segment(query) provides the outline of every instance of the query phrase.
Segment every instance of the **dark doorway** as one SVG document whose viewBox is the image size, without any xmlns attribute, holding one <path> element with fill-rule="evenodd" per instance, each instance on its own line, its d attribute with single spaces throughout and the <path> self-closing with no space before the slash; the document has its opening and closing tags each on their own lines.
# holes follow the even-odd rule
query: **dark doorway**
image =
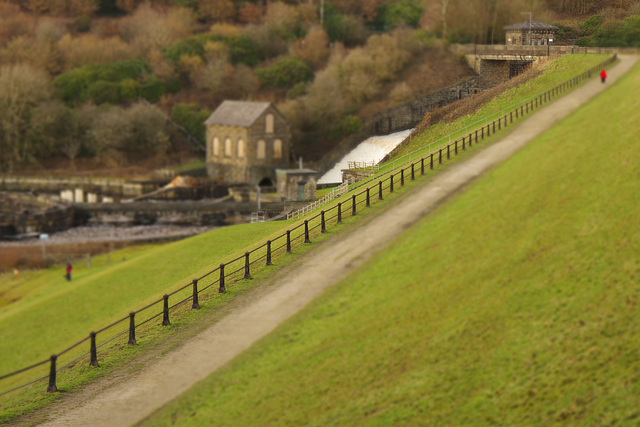
<svg viewBox="0 0 640 427">
<path fill-rule="evenodd" d="M 273 182 L 270 178 L 266 177 L 259 182 L 259 186 L 262 187 L 272 187 L 274 186 Z"/>
</svg>

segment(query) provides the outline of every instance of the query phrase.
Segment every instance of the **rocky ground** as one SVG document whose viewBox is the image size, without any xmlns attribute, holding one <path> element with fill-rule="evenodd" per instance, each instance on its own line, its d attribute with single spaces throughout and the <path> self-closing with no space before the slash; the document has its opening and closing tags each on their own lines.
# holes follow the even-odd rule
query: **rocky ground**
<svg viewBox="0 0 640 427">
<path fill-rule="evenodd" d="M 104 226 L 89 226 L 77 227 L 61 232 L 49 235 L 46 241 L 46 245 L 69 244 L 91 242 L 105 242 L 175 240 L 181 238 L 199 234 L 217 228 L 213 226 L 182 226 L 160 225 L 153 225 L 149 226 L 134 226 L 126 227 Z M 0 241 L 0 247 L 19 247 L 36 245 L 41 246 L 44 242 L 35 236 L 34 238 L 17 241 Z"/>
</svg>

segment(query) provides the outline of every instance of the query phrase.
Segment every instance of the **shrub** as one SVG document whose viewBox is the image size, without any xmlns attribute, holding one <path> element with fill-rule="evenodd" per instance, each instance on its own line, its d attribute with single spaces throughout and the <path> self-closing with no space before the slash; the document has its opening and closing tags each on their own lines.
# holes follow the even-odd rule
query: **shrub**
<svg viewBox="0 0 640 427">
<path fill-rule="evenodd" d="M 207 34 L 190 37 L 170 46 L 163 50 L 164 56 L 178 64 L 183 56 L 198 56 L 205 59 L 205 45 L 209 42 L 222 42 L 228 46 L 231 60 L 233 64 L 243 63 L 250 66 L 255 66 L 260 60 L 260 52 L 257 45 L 249 38 L 243 35 L 229 36 L 225 36 L 218 34 Z"/>
<path fill-rule="evenodd" d="M 295 56 L 288 56 L 282 58 L 273 64 L 256 70 L 256 74 L 265 89 L 270 89 L 289 88 L 298 83 L 308 81 L 313 79 L 313 70 L 309 63 Z"/>
<path fill-rule="evenodd" d="M 341 120 L 338 124 L 331 129 L 331 135 L 332 139 L 336 140 L 359 131 L 363 125 L 363 121 L 359 117 L 352 115 L 348 115 Z"/>
<path fill-rule="evenodd" d="M 141 96 L 154 103 L 165 93 L 165 84 L 152 74 L 149 64 L 141 60 L 126 60 L 107 64 L 100 64 L 90 65 L 74 69 L 57 77 L 54 81 L 54 85 L 60 90 L 62 99 L 70 105 L 79 104 L 91 99 L 97 104 L 108 103 L 131 102 Z"/>
<path fill-rule="evenodd" d="M 392 3 L 384 3 L 379 6 L 374 24 L 376 29 L 384 31 L 388 31 L 402 25 L 407 25 L 414 28 L 418 27 L 422 16 L 424 12 L 424 8 L 419 0 L 403 0 Z"/>
<path fill-rule="evenodd" d="M 176 104 L 172 110 L 172 117 L 174 121 L 184 128 L 192 135 L 202 141 L 206 141 L 206 127 L 204 123 L 211 113 L 211 110 L 207 109 L 196 103 L 189 103 L 187 104 Z"/>
</svg>

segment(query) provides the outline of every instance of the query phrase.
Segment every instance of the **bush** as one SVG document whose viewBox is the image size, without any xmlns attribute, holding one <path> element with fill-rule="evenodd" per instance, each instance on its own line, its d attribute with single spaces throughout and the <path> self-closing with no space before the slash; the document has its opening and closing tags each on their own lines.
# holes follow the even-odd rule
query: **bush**
<svg viewBox="0 0 640 427">
<path fill-rule="evenodd" d="M 243 35 L 227 36 L 216 34 L 206 34 L 191 37 L 170 46 L 163 50 L 165 57 L 178 64 L 183 56 L 198 56 L 205 60 L 205 45 L 209 42 L 221 42 L 228 46 L 232 64 L 243 63 L 250 66 L 255 66 L 261 59 L 260 52 L 257 45 L 249 38 Z"/>
<path fill-rule="evenodd" d="M 206 127 L 204 123 L 211 113 L 211 110 L 207 109 L 196 103 L 189 103 L 187 104 L 176 104 L 172 110 L 172 117 L 174 121 L 184 128 L 192 135 L 201 141 L 206 141 Z"/>
<path fill-rule="evenodd" d="M 359 117 L 352 115 L 348 115 L 341 120 L 338 124 L 331 129 L 331 135 L 332 139 L 336 140 L 359 131 L 363 125 L 363 121 Z"/>
<path fill-rule="evenodd" d="M 424 8 L 419 0 L 404 0 L 391 3 L 387 3 L 381 4 L 378 8 L 378 12 L 374 24 L 377 30 L 388 31 L 403 25 L 407 25 L 414 28 L 418 27 L 421 18 L 424 12 Z"/>
<path fill-rule="evenodd" d="M 588 36 L 595 32 L 605 20 L 605 17 L 601 15 L 595 15 L 588 18 L 580 24 L 581 31 L 582 31 L 584 36 Z"/>
<path fill-rule="evenodd" d="M 154 102 L 161 98 L 165 91 L 165 84 L 152 74 L 149 64 L 141 60 L 126 60 L 105 64 L 95 64 L 74 69 L 57 77 L 54 81 L 54 85 L 61 91 L 61 96 L 64 101 L 71 105 L 83 103 L 90 99 L 97 104 L 108 103 L 131 102 L 137 99 L 141 96 L 150 101 Z"/>
<path fill-rule="evenodd" d="M 289 88 L 300 82 L 310 81 L 314 75 L 313 70 L 310 64 L 296 56 L 288 56 L 281 59 L 269 66 L 262 68 L 256 70 L 256 75 L 265 89 L 272 89 Z"/>
</svg>

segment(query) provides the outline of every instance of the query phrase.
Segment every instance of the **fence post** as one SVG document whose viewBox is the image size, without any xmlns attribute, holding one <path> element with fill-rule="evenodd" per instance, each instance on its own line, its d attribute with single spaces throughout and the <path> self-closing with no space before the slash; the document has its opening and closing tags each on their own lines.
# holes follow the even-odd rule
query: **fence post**
<svg viewBox="0 0 640 427">
<path fill-rule="evenodd" d="M 442 164 L 442 148 L 440 148 L 439 151 L 439 164 Z"/>
<path fill-rule="evenodd" d="M 51 393 L 59 391 L 58 390 L 56 384 L 56 375 L 57 371 L 56 367 L 57 355 L 52 355 L 50 358 L 50 367 L 49 382 L 47 390 L 47 393 Z"/>
<path fill-rule="evenodd" d="M 220 270 L 219 289 L 219 293 L 226 293 L 225 279 L 225 275 L 224 271 L 225 265 L 223 262 L 221 265 L 220 263 Z"/>
<path fill-rule="evenodd" d="M 286 233 L 287 239 L 287 244 L 286 242 L 287 248 L 287 253 L 291 254 L 292 253 L 291 236 L 291 231 L 289 230 L 288 229 Z"/>
<path fill-rule="evenodd" d="M 450 159 L 450 144 L 448 144 L 447 147 L 447 159 Z"/>
<path fill-rule="evenodd" d="M 379 200 L 383 200 L 383 183 L 381 179 L 379 182 L 379 194 L 378 196 Z"/>
<path fill-rule="evenodd" d="M 472 133 L 470 133 L 469 136 L 469 141 L 468 143 L 470 148 L 472 144 Z"/>
<path fill-rule="evenodd" d="M 305 238 L 304 243 L 311 243 L 309 235 L 308 219 L 304 221 L 305 229 Z"/>
<path fill-rule="evenodd" d="M 356 209 L 356 194 L 352 195 L 352 216 L 355 216 L 357 214 Z"/>
<path fill-rule="evenodd" d="M 457 157 L 458 153 L 458 140 L 455 140 L 454 153 Z M 463 135 L 462 141 L 463 147 L 465 143 L 465 138 Z"/>
<path fill-rule="evenodd" d="M 130 317 L 129 336 L 128 345 L 135 345 L 137 344 L 135 334 L 135 312 L 130 312 L 129 317 Z"/>
<path fill-rule="evenodd" d="M 493 132 L 495 135 L 496 129 L 496 124 L 494 120 L 492 124 L 493 126 Z"/>
<path fill-rule="evenodd" d="M 421 158 L 421 175 L 424 175 L 425 174 L 424 167 L 424 158 Z"/>
<path fill-rule="evenodd" d="M 466 149 L 465 140 L 463 136 L 462 145 L 462 150 L 465 151 L 466 151 Z"/>
<path fill-rule="evenodd" d="M 162 326 L 168 326 L 170 325 L 169 314 L 169 306 L 168 302 L 169 298 L 169 295 L 165 294 L 163 297 L 164 301 L 163 316 Z"/>
<path fill-rule="evenodd" d="M 484 125 L 481 129 L 481 139 L 484 139 L 485 135 L 484 137 Z"/>
<path fill-rule="evenodd" d="M 433 158 L 434 154 L 432 153 L 431 152 L 430 159 L 430 169 L 433 170 L 434 166 L 434 162 Z"/>
<path fill-rule="evenodd" d="M 325 211 L 323 209 L 321 212 L 321 233 L 326 233 L 325 215 Z"/>
<path fill-rule="evenodd" d="M 250 268 L 250 254 L 251 253 L 247 252 L 245 254 L 245 270 L 244 279 L 251 279 Z"/>
<path fill-rule="evenodd" d="M 366 192 L 366 207 L 370 207 L 370 187 L 367 187 Z"/>
<path fill-rule="evenodd" d="M 498 130 L 501 130 L 501 122 L 502 118 L 499 118 L 498 123 Z M 495 132 L 495 127 L 494 130 Z"/>
<path fill-rule="evenodd" d="M 401 169 L 401 186 L 404 186 L 404 169 Z"/>
<path fill-rule="evenodd" d="M 475 134 L 475 139 L 477 145 L 478 142 L 478 132 L 476 129 Z"/>
<path fill-rule="evenodd" d="M 341 202 L 339 202 L 337 206 L 338 211 L 337 212 L 337 223 L 341 223 L 342 221 Z"/>
<path fill-rule="evenodd" d="M 271 240 L 268 240 L 267 243 L 266 265 L 266 266 L 270 266 L 272 265 L 271 252 Z"/>
<path fill-rule="evenodd" d="M 411 166 L 411 179 L 412 181 L 415 180 L 415 172 L 414 167 L 415 163 L 412 163 Z"/>
<path fill-rule="evenodd" d="M 391 174 L 390 177 L 390 193 L 393 193 L 394 191 L 394 187 L 393 174 Z"/>
<path fill-rule="evenodd" d="M 198 279 L 193 279 L 192 286 L 192 294 L 193 292 L 192 301 L 192 309 L 200 309 L 198 291 Z"/>
<path fill-rule="evenodd" d="M 90 366 L 98 367 L 99 365 L 97 357 L 96 335 L 96 333 L 91 331 L 90 336 Z"/>
</svg>

